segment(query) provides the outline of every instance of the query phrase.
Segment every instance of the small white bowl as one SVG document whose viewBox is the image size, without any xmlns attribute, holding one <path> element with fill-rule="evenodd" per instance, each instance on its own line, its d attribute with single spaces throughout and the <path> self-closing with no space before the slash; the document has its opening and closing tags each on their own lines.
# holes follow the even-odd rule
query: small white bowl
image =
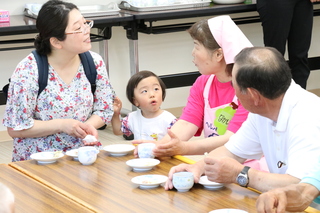
<svg viewBox="0 0 320 213">
<path fill-rule="evenodd" d="M 35 160 L 40 164 L 46 164 L 55 163 L 57 160 L 58 159 L 64 156 L 64 154 L 63 153 L 59 153 L 56 157 L 55 154 L 57 152 L 37 152 L 39 153 L 35 153 L 30 156 L 30 158 Z"/>
<path fill-rule="evenodd" d="M 178 192 L 186 192 L 190 190 L 193 187 L 194 183 L 194 176 L 192 172 L 178 172 L 173 174 L 172 182 L 173 186 L 177 189 Z"/>
<path fill-rule="evenodd" d="M 130 144 L 110 144 L 112 145 L 108 145 L 103 148 L 106 151 L 112 156 L 124 156 L 126 155 L 135 149 L 135 146 Z"/>
<path fill-rule="evenodd" d="M 200 179 L 199 184 L 202 184 L 204 187 L 205 188 L 209 190 L 214 190 L 219 189 L 225 186 L 224 185 L 224 184 L 219 183 L 215 182 L 209 181 L 207 176 L 202 176 Z"/>
<path fill-rule="evenodd" d="M 138 159 L 132 159 L 127 161 L 126 164 L 134 169 L 133 170 L 133 171 L 138 172 L 142 172 L 151 170 L 154 166 L 158 165 L 161 162 L 157 159 L 147 158 L 140 158 Z"/>
<path fill-rule="evenodd" d="M 167 181 L 168 177 L 163 175 L 141 175 L 143 176 L 138 176 L 131 179 L 131 180 L 134 184 L 138 184 L 141 189 L 148 189 L 155 188 L 159 186 Z"/>
<path fill-rule="evenodd" d="M 73 149 L 68 151 L 67 150 L 66 155 L 73 157 L 74 160 L 78 161 L 78 149 Z"/>
</svg>

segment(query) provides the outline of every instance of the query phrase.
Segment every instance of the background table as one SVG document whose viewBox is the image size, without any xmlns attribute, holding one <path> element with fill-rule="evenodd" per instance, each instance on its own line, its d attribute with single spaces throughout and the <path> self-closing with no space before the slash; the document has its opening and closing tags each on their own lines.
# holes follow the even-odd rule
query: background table
<svg viewBox="0 0 320 213">
<path fill-rule="evenodd" d="M 0 182 L 4 184 L 9 187 L 15 196 L 15 213 L 20 213 L 30 212 L 34 213 L 55 212 L 80 212 L 93 212 L 78 203 L 72 201 L 66 197 L 60 194 L 32 179 L 5 164 L 0 164 Z"/>
<path fill-rule="evenodd" d="M 28 161 L 11 163 L 10 166 L 26 174 L 66 196 L 96 212 L 204 212 L 208 212 L 215 209 L 226 208 L 231 208 L 242 209 L 251 212 L 255 212 L 255 202 L 258 195 L 257 193 L 241 187 L 235 184 L 230 184 L 218 190 L 212 191 L 204 189 L 202 185 L 196 184 L 189 192 L 181 193 L 175 190 L 165 191 L 163 187 L 159 187 L 154 189 L 142 190 L 132 183 L 131 179 L 136 176 L 148 174 L 158 174 L 167 175 L 170 168 L 182 162 L 173 158 L 161 158 L 161 163 L 148 172 L 134 172 L 126 165 L 126 161 L 133 158 L 133 155 L 118 157 L 109 157 L 105 151 L 101 151 L 96 162 L 90 166 L 84 166 L 70 157 L 66 156 L 60 159 L 55 164 L 39 165 L 33 160 Z"/>
</svg>

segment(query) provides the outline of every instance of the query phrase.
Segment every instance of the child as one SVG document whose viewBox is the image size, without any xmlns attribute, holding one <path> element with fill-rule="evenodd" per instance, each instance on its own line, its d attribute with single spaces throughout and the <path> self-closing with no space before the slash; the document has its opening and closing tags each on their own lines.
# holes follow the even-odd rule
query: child
<svg viewBox="0 0 320 213">
<path fill-rule="evenodd" d="M 115 135 L 120 135 L 124 134 L 128 137 L 133 134 L 135 139 L 152 140 L 156 141 L 159 140 L 167 134 L 167 130 L 177 121 L 177 118 L 169 112 L 161 109 L 160 107 L 165 98 L 166 93 L 165 89 L 165 85 L 161 79 L 151 71 L 141 71 L 131 77 L 127 85 L 126 94 L 129 101 L 138 108 L 136 111 L 130 113 L 120 121 L 120 111 L 122 107 L 122 103 L 119 98 L 115 98 L 114 103 L 114 114 L 112 120 L 113 131 Z"/>
</svg>

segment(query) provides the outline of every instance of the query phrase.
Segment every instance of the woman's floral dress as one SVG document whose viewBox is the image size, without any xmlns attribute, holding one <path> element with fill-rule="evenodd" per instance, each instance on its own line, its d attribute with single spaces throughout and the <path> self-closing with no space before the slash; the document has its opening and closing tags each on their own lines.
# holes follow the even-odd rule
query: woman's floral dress
<svg viewBox="0 0 320 213">
<path fill-rule="evenodd" d="M 38 83 L 38 73 L 37 64 L 33 55 L 34 54 L 30 54 L 18 64 L 11 78 L 11 80 L 3 123 L 4 126 L 10 127 L 16 130 L 22 130 L 31 128 L 34 124 L 34 120 L 41 120 L 45 121 L 55 119 L 73 119 L 84 122 L 93 114 L 100 116 L 106 124 L 110 123 L 113 115 L 113 101 L 115 93 L 109 81 L 105 65 L 101 56 L 94 52 L 90 52 L 93 58 L 97 70 L 96 89 L 94 97 L 91 91 L 91 86 L 85 74 L 82 64 L 80 64 L 77 74 L 69 85 L 65 84 L 53 68 L 49 64 L 49 69 L 48 82 L 46 88 L 38 95 L 39 86 Z M 82 140 L 63 133 L 59 133 L 43 137 L 33 138 L 14 138 L 13 153 L 13 161 L 29 160 L 32 153 L 44 151 L 53 151 L 62 150 L 64 151 L 83 146 Z"/>
</svg>

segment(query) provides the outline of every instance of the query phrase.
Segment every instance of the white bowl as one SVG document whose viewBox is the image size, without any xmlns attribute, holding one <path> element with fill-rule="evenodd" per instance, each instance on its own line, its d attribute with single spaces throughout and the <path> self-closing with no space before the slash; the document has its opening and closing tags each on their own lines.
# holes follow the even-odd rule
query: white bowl
<svg viewBox="0 0 320 213">
<path fill-rule="evenodd" d="M 193 187 L 194 183 L 194 176 L 192 172 L 178 172 L 173 174 L 172 182 L 173 186 L 177 189 L 178 192 L 186 192 L 190 190 Z"/>
<path fill-rule="evenodd" d="M 135 146 L 130 144 L 110 144 L 112 145 L 108 145 L 103 148 L 106 151 L 111 155 L 114 156 L 122 156 L 126 155 L 135 149 Z"/>
<path fill-rule="evenodd" d="M 39 153 L 35 153 L 30 156 L 31 159 L 38 160 L 36 161 L 40 164 L 47 164 L 56 162 L 56 160 L 64 156 L 64 154 L 63 153 L 59 153 L 56 157 L 55 154 L 57 152 L 37 152 Z"/>
<path fill-rule="evenodd" d="M 202 184 L 204 187 L 205 188 L 209 190 L 214 190 L 224 187 L 224 184 L 219 183 L 210 181 L 208 180 L 207 176 L 202 176 L 200 179 L 199 184 Z"/>
<path fill-rule="evenodd" d="M 161 162 L 157 159 L 147 158 L 140 158 L 138 159 L 132 159 L 127 161 L 126 164 L 131 167 L 132 167 L 134 171 L 138 172 L 142 172 L 151 170 L 154 166 L 158 165 Z"/>
<path fill-rule="evenodd" d="M 73 157 L 74 160 L 78 161 L 78 149 L 73 149 L 68 151 L 67 150 L 66 155 Z"/>
<path fill-rule="evenodd" d="M 246 0 L 213 0 L 214 3 L 219 4 L 237 4 L 242 3 Z"/>
<path fill-rule="evenodd" d="M 164 183 L 167 181 L 168 177 L 163 175 L 141 175 L 143 176 L 138 176 L 131 179 L 132 182 L 136 184 L 138 184 L 141 189 L 148 189 L 155 188 Z"/>
</svg>

